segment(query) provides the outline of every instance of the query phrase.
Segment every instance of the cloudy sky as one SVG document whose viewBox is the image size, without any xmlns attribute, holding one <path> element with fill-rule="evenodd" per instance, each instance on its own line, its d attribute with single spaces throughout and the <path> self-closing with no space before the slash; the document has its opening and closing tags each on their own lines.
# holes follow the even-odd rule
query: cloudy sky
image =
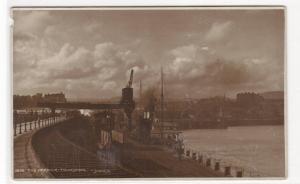
<svg viewBox="0 0 300 184">
<path fill-rule="evenodd" d="M 200 9 L 196 10 L 155 10 L 24 10 L 13 10 L 14 23 L 13 32 L 13 88 L 14 94 L 33 94 L 39 92 L 63 92 L 70 98 L 106 98 L 120 96 L 122 87 L 127 83 L 130 69 L 134 68 L 134 87 L 137 95 L 140 80 L 142 80 L 143 88 L 152 87 L 159 88 L 160 67 L 164 66 L 166 93 L 169 97 L 189 97 L 198 98 L 225 94 L 232 97 L 238 92 L 247 91 L 262 92 L 266 91 L 283 90 L 284 86 L 284 13 L 282 9 L 272 10 L 231 10 L 227 9 L 211 10 Z"/>
</svg>

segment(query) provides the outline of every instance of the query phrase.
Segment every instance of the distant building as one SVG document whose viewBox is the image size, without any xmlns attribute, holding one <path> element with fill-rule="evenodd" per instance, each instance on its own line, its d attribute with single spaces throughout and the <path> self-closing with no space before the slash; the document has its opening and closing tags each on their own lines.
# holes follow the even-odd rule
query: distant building
<svg viewBox="0 0 300 184">
<path fill-rule="evenodd" d="M 36 94 L 31 97 L 33 102 L 35 103 L 33 104 L 36 104 L 41 101 L 43 100 L 43 94 L 42 93 L 38 93 Z"/>
<path fill-rule="evenodd" d="M 36 107 L 39 102 L 65 102 L 67 101 L 64 94 L 61 92 L 62 93 L 49 94 L 45 94 L 44 97 L 42 93 L 38 93 L 34 95 L 13 95 L 13 105 L 14 109 L 20 109 Z"/>
<path fill-rule="evenodd" d="M 264 99 L 262 96 L 256 93 L 244 92 L 246 93 L 239 93 L 238 92 L 236 101 L 239 106 L 247 108 L 247 107 L 256 106 L 262 103 L 263 103 Z"/>
<path fill-rule="evenodd" d="M 47 94 L 46 93 L 43 99 L 44 102 L 65 102 L 67 101 L 65 97 L 64 93 L 60 92 L 62 93 Z"/>
<path fill-rule="evenodd" d="M 15 109 L 19 109 L 29 107 L 31 107 L 35 106 L 34 101 L 33 101 L 31 96 L 29 95 L 22 96 L 20 95 L 14 95 L 13 98 L 13 108 Z"/>
</svg>

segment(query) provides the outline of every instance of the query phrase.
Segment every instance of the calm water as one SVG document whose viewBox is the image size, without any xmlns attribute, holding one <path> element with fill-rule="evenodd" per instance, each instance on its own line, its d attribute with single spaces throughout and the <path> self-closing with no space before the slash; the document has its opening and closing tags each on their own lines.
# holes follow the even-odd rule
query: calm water
<svg viewBox="0 0 300 184">
<path fill-rule="evenodd" d="M 285 170 L 285 161 L 284 154 L 285 156 L 284 145 L 284 126 L 248 126 L 246 127 L 230 127 L 227 129 L 210 129 L 188 130 L 183 132 L 183 135 L 185 146 L 201 152 L 223 160 L 235 166 L 241 166 L 246 169 L 254 171 L 259 173 L 263 176 L 278 177 L 284 176 Z"/>
</svg>

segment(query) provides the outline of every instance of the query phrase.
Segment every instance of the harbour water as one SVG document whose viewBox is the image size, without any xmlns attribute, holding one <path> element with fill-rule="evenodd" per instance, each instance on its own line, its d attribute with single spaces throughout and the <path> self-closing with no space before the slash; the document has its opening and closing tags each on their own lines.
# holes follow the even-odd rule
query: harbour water
<svg viewBox="0 0 300 184">
<path fill-rule="evenodd" d="M 284 177 L 285 173 L 285 160 L 284 137 L 284 126 L 244 126 L 242 127 L 230 127 L 227 129 L 204 129 L 188 130 L 183 132 L 183 136 L 185 147 L 194 150 L 211 157 L 222 160 L 233 166 L 241 167 L 248 171 L 255 173 L 259 173 L 260 176 L 275 177 Z"/>
</svg>

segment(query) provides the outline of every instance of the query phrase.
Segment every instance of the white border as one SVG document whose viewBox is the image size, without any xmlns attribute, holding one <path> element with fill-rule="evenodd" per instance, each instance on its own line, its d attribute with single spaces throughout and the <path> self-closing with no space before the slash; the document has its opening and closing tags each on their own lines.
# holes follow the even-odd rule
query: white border
<svg viewBox="0 0 300 184">
<path fill-rule="evenodd" d="M 287 7 L 287 40 L 287 62 L 286 66 L 287 74 L 287 80 L 286 84 L 287 88 L 287 107 L 288 111 L 286 115 L 287 116 L 288 132 L 287 138 L 288 156 L 288 174 L 286 180 L 261 180 L 257 181 L 251 180 L 227 180 L 223 181 L 217 180 L 171 180 L 165 180 L 161 181 L 155 180 L 147 180 L 142 183 L 149 183 L 155 181 L 162 183 L 193 183 L 197 182 L 206 183 L 300 183 L 300 146 L 298 132 L 300 128 L 299 114 L 300 110 L 300 82 L 296 81 L 300 78 L 300 62 L 299 51 L 300 27 L 298 22 L 300 22 L 300 1 L 295 0 L 285 1 L 274 0 L 272 1 L 263 0 L 259 1 L 255 0 L 249 1 L 243 0 L 235 1 L 231 0 L 230 2 L 223 0 L 182 1 L 178 0 L 165 0 L 161 2 L 157 0 L 131 1 L 113 1 L 106 0 L 102 1 L 92 0 L 67 0 L 69 1 L 53 0 L 49 1 L 43 0 L 33 0 L 29 1 L 21 0 L 10 0 L 10 2 L 2 0 L 0 5 L 1 9 L 1 31 L 0 35 L 1 45 L 1 58 L 1 65 L 0 70 L 1 80 L 0 100 L 1 104 L 0 109 L 0 116 L 2 125 L 0 134 L 1 148 L 0 164 L 1 174 L 0 183 L 13 182 L 17 182 L 10 179 L 10 175 L 9 171 L 10 165 L 9 161 L 11 157 L 10 146 L 10 126 L 8 122 L 10 122 L 10 108 L 11 91 L 10 84 L 11 78 L 9 54 L 9 50 L 10 46 L 9 41 L 9 8 L 14 7 L 27 6 L 31 7 L 52 6 L 52 7 L 59 6 L 71 7 L 72 6 L 156 6 L 173 6 L 177 5 L 186 6 L 218 6 L 223 5 L 227 6 L 234 5 L 283 5 Z M 103 183 L 110 182 L 115 183 L 119 182 L 126 183 L 130 182 L 129 180 L 119 181 L 102 180 Z M 82 183 L 82 180 L 71 182 L 70 180 L 63 182 L 59 180 L 62 183 Z M 25 183 L 38 183 L 42 180 L 36 181 L 33 180 L 29 181 L 22 181 Z M 135 183 L 141 183 L 140 180 L 135 180 Z M 90 181 L 89 183 L 100 182 L 102 181 Z M 50 183 L 51 181 L 46 182 Z"/>
</svg>

